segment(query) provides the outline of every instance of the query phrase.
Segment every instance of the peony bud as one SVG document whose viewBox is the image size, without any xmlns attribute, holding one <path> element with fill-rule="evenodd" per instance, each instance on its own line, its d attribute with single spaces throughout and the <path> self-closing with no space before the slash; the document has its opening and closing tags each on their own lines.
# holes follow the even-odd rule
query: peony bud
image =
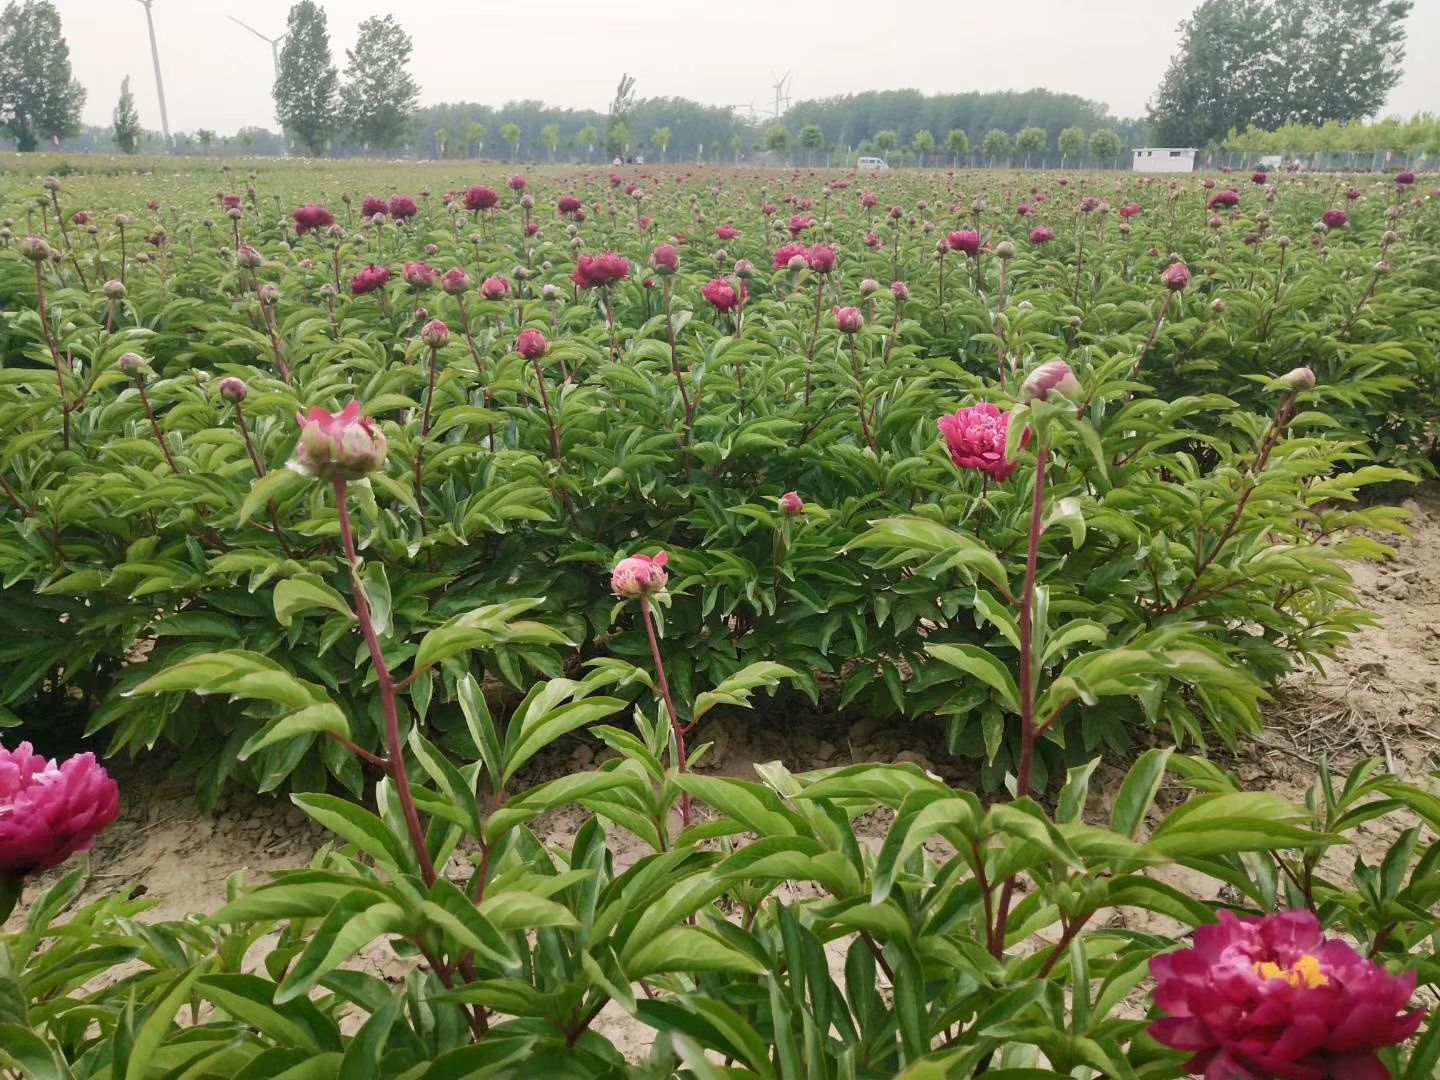
<svg viewBox="0 0 1440 1080">
<path fill-rule="evenodd" d="M 126 285 L 117 279 L 112 279 L 105 282 L 102 287 L 103 292 L 107 298 L 114 300 L 123 299 L 127 293 Z"/>
<path fill-rule="evenodd" d="M 880 290 L 880 285 L 874 278 L 864 278 L 859 285 L 859 291 L 862 297 L 868 297 L 872 296 Z"/>
<path fill-rule="evenodd" d="M 902 281 L 894 281 L 890 288 L 892 295 L 896 301 L 903 301 L 908 300 L 909 296 L 908 286 Z"/>
<path fill-rule="evenodd" d="M 445 272 L 441 280 L 442 291 L 449 295 L 461 295 L 468 291 L 471 287 L 472 282 L 468 274 L 463 268 L 456 267 Z"/>
<path fill-rule="evenodd" d="M 220 381 L 218 389 L 220 395 L 224 400 L 234 403 L 243 402 L 249 390 L 243 380 L 234 376 L 228 376 Z"/>
<path fill-rule="evenodd" d="M 860 330 L 864 323 L 863 313 L 857 307 L 833 307 L 832 313 L 838 327 L 842 334 L 855 334 Z"/>
<path fill-rule="evenodd" d="M 1190 278 L 1188 267 L 1182 262 L 1174 262 L 1161 275 L 1162 284 L 1169 290 L 1177 292 L 1182 290 L 1188 285 Z"/>
<path fill-rule="evenodd" d="M 145 362 L 143 358 L 134 352 L 127 352 L 120 357 L 117 364 L 120 371 L 130 375 L 136 375 L 143 369 Z"/>
<path fill-rule="evenodd" d="M 1019 397 L 1024 402 L 1048 400 L 1052 392 L 1071 401 L 1078 401 L 1084 392 L 1066 361 L 1054 360 L 1040 365 L 1026 377 L 1021 387 Z"/>
<path fill-rule="evenodd" d="M 743 258 L 736 261 L 734 265 L 734 273 L 736 277 L 742 280 L 747 280 L 753 277 L 755 270 L 753 263 Z"/>
<path fill-rule="evenodd" d="M 524 358 L 533 361 L 544 357 L 548 351 L 548 341 L 541 331 L 533 329 L 527 329 L 520 332 L 516 339 L 515 346 L 515 351 Z"/>
<path fill-rule="evenodd" d="M 1007 239 L 998 243 L 995 247 L 994 252 L 997 258 L 1006 261 L 1014 257 L 1016 250 L 1013 243 Z"/>
<path fill-rule="evenodd" d="M 677 248 L 673 244 L 663 243 L 655 247 L 651 257 L 651 266 L 655 273 L 662 276 L 668 276 L 678 271 L 679 255 Z"/>
<path fill-rule="evenodd" d="M 252 269 L 257 268 L 263 264 L 263 257 L 252 245 L 242 244 L 236 249 L 235 260 L 238 266 Z"/>
<path fill-rule="evenodd" d="M 620 560 L 613 569 L 611 577 L 611 586 L 613 594 L 623 599 L 647 597 L 663 589 L 668 581 L 668 575 L 664 568 L 668 560 L 667 552 L 662 551 L 653 557 L 641 554 Z"/>
<path fill-rule="evenodd" d="M 803 513 L 805 504 L 797 492 L 792 490 L 785 493 L 779 498 L 778 504 L 780 512 L 786 517 L 793 518 Z"/>
<path fill-rule="evenodd" d="M 422 342 L 433 350 L 437 350 L 444 347 L 449 342 L 449 330 L 447 324 L 441 319 L 432 319 L 423 326 L 420 335 Z"/>
<path fill-rule="evenodd" d="M 1316 375 L 1312 369 L 1306 366 L 1294 368 L 1276 381 L 1284 388 L 1293 392 L 1298 392 L 1312 389 L 1316 384 Z"/>
<path fill-rule="evenodd" d="M 486 279 L 480 287 L 480 294 L 483 299 L 493 301 L 503 300 L 508 295 L 510 290 L 509 283 L 504 278 L 492 277 Z"/>
<path fill-rule="evenodd" d="M 258 296 L 261 303 L 272 306 L 278 302 L 280 298 L 280 292 L 277 286 L 273 283 L 268 282 L 261 285 L 258 291 Z"/>
<path fill-rule="evenodd" d="M 540 294 L 542 299 L 548 301 L 554 301 L 558 299 L 560 295 L 560 290 L 554 283 L 547 283 L 541 286 Z"/>
<path fill-rule="evenodd" d="M 35 263 L 41 263 L 49 260 L 52 248 L 43 238 L 36 236 L 27 236 L 18 243 L 18 250 L 23 257 Z"/>
<path fill-rule="evenodd" d="M 359 401 L 351 401 L 342 412 L 333 414 L 320 407 L 312 407 L 307 415 L 296 414 L 301 431 L 292 465 L 296 471 L 325 480 L 348 480 L 359 479 L 383 466 L 388 449 L 387 439 L 370 418 L 362 416 Z"/>
</svg>

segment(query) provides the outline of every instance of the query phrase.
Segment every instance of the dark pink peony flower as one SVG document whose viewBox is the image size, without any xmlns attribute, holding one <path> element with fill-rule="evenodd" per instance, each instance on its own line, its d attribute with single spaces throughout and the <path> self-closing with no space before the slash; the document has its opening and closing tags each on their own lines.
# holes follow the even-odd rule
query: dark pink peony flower
<svg viewBox="0 0 1440 1080">
<path fill-rule="evenodd" d="M 1189 283 L 1190 275 L 1187 264 L 1181 262 L 1175 262 L 1162 272 L 1161 279 L 1162 284 L 1169 290 L 1178 292 L 1184 289 Z"/>
<path fill-rule="evenodd" d="M 1257 185 L 1262 185 L 1268 183 L 1268 177 L 1266 173 L 1261 171 L 1257 171 L 1251 174 L 1251 182 Z"/>
<path fill-rule="evenodd" d="M 486 187 L 475 185 L 466 189 L 463 196 L 462 204 L 467 211 L 475 212 L 493 208 L 498 204 L 499 198 L 496 192 Z"/>
<path fill-rule="evenodd" d="M 391 217 L 398 220 L 403 220 L 416 217 L 418 210 L 415 200 L 409 196 L 395 195 L 389 201 L 388 210 Z"/>
<path fill-rule="evenodd" d="M 730 225 L 726 224 L 715 227 L 715 235 L 722 241 L 728 242 L 735 239 L 741 235 L 739 230 Z"/>
<path fill-rule="evenodd" d="M 314 204 L 308 204 L 293 210 L 292 217 L 296 226 L 296 235 L 303 235 L 309 231 L 328 228 L 336 223 L 334 215 L 325 207 Z"/>
<path fill-rule="evenodd" d="M 379 290 L 390 280 L 391 272 L 388 267 L 371 265 L 353 276 L 351 280 L 351 289 L 352 295 L 361 295 Z"/>
<path fill-rule="evenodd" d="M 513 191 L 518 193 L 524 191 L 527 183 L 526 179 L 522 174 L 517 174 L 510 177 L 508 181 L 508 187 Z"/>
<path fill-rule="evenodd" d="M 859 202 L 861 207 L 867 209 L 871 209 L 875 208 L 878 202 L 877 196 L 872 193 L 866 192 L 859 195 Z"/>
<path fill-rule="evenodd" d="M 1132 202 L 1124 204 L 1120 207 L 1118 212 L 1122 219 L 1128 220 L 1140 214 L 1143 211 L 1140 205 Z"/>
<path fill-rule="evenodd" d="M 678 250 L 673 244 L 663 243 L 656 246 L 652 253 L 650 264 L 653 270 L 663 276 L 678 272 L 679 256 Z"/>
<path fill-rule="evenodd" d="M 1332 230 L 1345 227 L 1348 223 L 1348 215 L 1344 211 L 1336 209 L 1331 209 L 1324 212 L 1321 219 L 1327 229 Z"/>
<path fill-rule="evenodd" d="M 980 236 L 978 232 L 973 230 L 959 230 L 950 233 L 945 241 L 951 250 L 962 252 L 971 257 L 978 257 L 980 249 Z"/>
<path fill-rule="evenodd" d="M 881 237 L 876 233 L 872 231 L 867 233 L 864 239 L 865 245 L 872 250 L 879 250 L 883 244 Z"/>
<path fill-rule="evenodd" d="M 342 412 L 333 414 L 321 407 L 312 407 L 307 414 L 297 414 L 296 418 L 301 430 L 292 465 L 296 471 L 325 480 L 342 479 L 358 479 L 383 466 L 388 450 L 386 437 L 370 418 L 362 416 L 359 401 L 351 401 Z"/>
<path fill-rule="evenodd" d="M 78 226 L 84 226 L 90 223 L 90 215 L 87 211 L 81 210 L 76 212 L 70 217 L 70 222 Z"/>
<path fill-rule="evenodd" d="M 814 225 L 814 219 L 808 215 L 798 214 L 792 216 L 789 221 L 788 226 L 791 236 L 796 237 Z"/>
<path fill-rule="evenodd" d="M 1052 230 L 1044 226 L 1038 226 L 1033 229 L 1029 235 L 1029 241 L 1031 245 L 1038 246 L 1053 240 L 1055 235 Z"/>
<path fill-rule="evenodd" d="M 383 197 L 367 196 L 362 200 L 362 217 L 372 217 L 377 214 L 386 214 L 390 206 Z"/>
<path fill-rule="evenodd" d="M 1021 217 L 1027 217 L 1032 215 L 1036 212 L 1033 207 L 1025 202 L 1016 207 L 1016 214 Z"/>
<path fill-rule="evenodd" d="M 781 513 L 786 517 L 796 517 L 804 512 L 804 501 L 794 490 L 785 492 L 778 500 L 778 506 Z"/>
<path fill-rule="evenodd" d="M 1005 482 L 1014 472 L 1019 464 L 1005 458 L 1005 446 L 1011 414 L 988 402 L 982 403 L 942 416 L 937 423 L 954 463 L 961 468 L 978 470 L 997 482 Z M 1027 429 L 1022 445 L 1028 442 L 1029 433 Z"/>
<path fill-rule="evenodd" d="M 719 311 L 726 312 L 734 310 L 738 305 L 740 298 L 736 290 L 729 282 L 722 278 L 712 280 L 704 285 L 701 290 L 703 298 Z"/>
<path fill-rule="evenodd" d="M 524 358 L 530 360 L 537 360 L 545 356 L 548 351 L 548 341 L 541 331 L 534 329 L 527 329 L 520 332 L 516 339 L 515 351 Z"/>
<path fill-rule="evenodd" d="M 612 592 L 621 599 L 648 596 L 664 588 L 668 581 L 668 575 L 664 568 L 669 559 L 667 553 L 662 551 L 653 557 L 639 554 L 620 560 L 613 569 L 611 577 Z"/>
<path fill-rule="evenodd" d="M 220 197 L 220 203 L 223 209 L 227 210 L 241 207 L 241 196 L 234 194 L 225 194 Z"/>
<path fill-rule="evenodd" d="M 832 246 L 818 244 L 809 248 L 805 253 L 806 263 L 814 273 L 827 274 L 835 270 L 838 259 L 838 254 Z"/>
<path fill-rule="evenodd" d="M 557 201 L 557 210 L 560 215 L 565 216 L 570 216 L 582 208 L 582 201 L 577 197 L 568 195 L 559 197 Z"/>
<path fill-rule="evenodd" d="M 22 742 L 12 751 L 0 746 L 0 879 L 20 879 L 58 865 L 75 853 L 91 849 L 96 835 L 116 819 L 119 810 L 118 787 L 90 753 L 79 754 L 59 765 L 34 753 L 30 744 Z"/>
<path fill-rule="evenodd" d="M 580 287 L 589 288 L 606 286 L 628 277 L 629 265 L 625 257 L 615 252 L 607 252 L 596 256 L 581 256 L 577 261 L 576 269 L 571 276 L 572 281 Z"/>
<path fill-rule="evenodd" d="M 469 291 L 472 283 L 469 274 L 461 267 L 455 267 L 445 272 L 441 279 L 441 289 L 448 295 L 462 295 Z"/>
<path fill-rule="evenodd" d="M 779 270 L 789 268 L 792 260 L 797 257 L 804 262 L 809 250 L 806 245 L 797 243 L 781 245 L 775 250 L 772 260 L 772 269 Z"/>
<path fill-rule="evenodd" d="M 1416 177 L 1413 171 L 1405 170 L 1397 174 L 1395 178 L 1396 184 L 1403 186 L 1408 186 L 1415 183 Z"/>
<path fill-rule="evenodd" d="M 1208 209 L 1231 208 L 1238 206 L 1240 199 L 1239 193 L 1233 190 L 1228 189 L 1217 192 L 1207 204 Z"/>
<path fill-rule="evenodd" d="M 1353 201 L 1360 199 L 1362 196 L 1362 191 L 1352 187 L 1346 190 L 1345 195 L 1348 200 Z"/>
<path fill-rule="evenodd" d="M 433 287 L 439 279 L 439 271 L 432 267 L 424 261 L 405 262 L 402 272 L 403 280 L 409 285 L 415 288 L 426 288 Z"/>
<path fill-rule="evenodd" d="M 1186 1065 L 1191 1073 L 1229 1080 L 1386 1080 L 1390 1076 L 1375 1052 L 1408 1039 L 1424 1019 L 1424 1010 L 1405 1011 L 1416 984 L 1415 972 L 1394 977 L 1341 941 L 1325 939 L 1316 916 L 1307 911 L 1287 911 L 1260 918 L 1240 918 L 1222 909 L 1218 923 L 1197 928 L 1192 947 L 1152 958 L 1149 965 L 1156 982 L 1155 1003 L 1167 1015 L 1151 1024 L 1148 1032 L 1163 1045 L 1194 1054 Z"/>
<path fill-rule="evenodd" d="M 776 204 L 767 202 L 762 205 L 761 211 L 764 216 L 773 216 L 778 210 Z"/>
<path fill-rule="evenodd" d="M 503 300 L 510 292 L 509 282 L 503 277 L 491 277 L 484 280 L 480 286 L 479 293 L 483 299 L 491 301 Z"/>
</svg>

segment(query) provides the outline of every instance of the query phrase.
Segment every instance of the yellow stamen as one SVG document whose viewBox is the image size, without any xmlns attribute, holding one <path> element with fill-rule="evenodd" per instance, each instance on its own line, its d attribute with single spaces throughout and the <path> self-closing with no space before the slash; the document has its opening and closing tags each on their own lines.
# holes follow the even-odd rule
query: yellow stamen
<svg viewBox="0 0 1440 1080">
<path fill-rule="evenodd" d="M 1287 970 L 1272 962 L 1257 962 L 1252 965 L 1254 972 L 1266 980 L 1281 979 L 1296 988 L 1313 988 L 1327 985 L 1329 981 L 1328 976 L 1321 971 L 1318 959 L 1312 955 L 1304 954 Z"/>
</svg>

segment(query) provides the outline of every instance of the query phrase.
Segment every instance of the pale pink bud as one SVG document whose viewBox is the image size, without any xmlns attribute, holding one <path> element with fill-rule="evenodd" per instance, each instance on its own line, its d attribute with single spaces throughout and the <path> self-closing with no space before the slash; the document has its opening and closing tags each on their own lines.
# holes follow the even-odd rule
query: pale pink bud
<svg viewBox="0 0 1440 1080">
<path fill-rule="evenodd" d="M 613 569 L 611 577 L 612 592 L 618 597 L 624 599 L 648 596 L 664 588 L 668 581 L 668 575 L 664 568 L 668 560 L 667 552 L 661 551 L 655 557 L 639 554 L 620 560 Z"/>
<path fill-rule="evenodd" d="M 1052 392 L 1071 401 L 1078 401 L 1082 394 L 1082 388 L 1067 363 L 1059 359 L 1042 364 L 1028 375 L 1022 384 L 1019 397 L 1021 401 L 1047 400 Z"/>
</svg>

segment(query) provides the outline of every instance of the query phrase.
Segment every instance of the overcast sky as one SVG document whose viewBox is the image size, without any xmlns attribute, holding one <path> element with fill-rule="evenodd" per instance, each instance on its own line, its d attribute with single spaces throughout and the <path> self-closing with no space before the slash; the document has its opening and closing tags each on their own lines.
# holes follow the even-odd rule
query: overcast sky
<svg viewBox="0 0 1440 1080">
<path fill-rule="evenodd" d="M 410 0 L 404 4 L 325 0 L 337 68 L 361 18 L 392 12 L 415 41 L 412 69 L 422 89 L 422 104 L 466 100 L 498 105 L 509 99 L 538 99 L 556 105 L 604 110 L 622 71 L 636 75 L 638 96 L 681 96 L 712 104 L 772 107 L 774 75 L 793 72 L 792 93 L 796 100 L 870 89 L 913 88 L 929 93 L 1043 87 L 1105 102 L 1117 116 L 1140 116 L 1177 45 L 1177 25 L 1198 0 Z M 233 14 L 268 35 L 282 34 L 291 0 L 153 0 L 171 130 L 209 128 L 227 134 L 244 125 L 273 126 L 271 47 L 226 19 Z M 123 75 L 130 74 L 143 124 L 158 130 L 159 118 L 142 5 L 136 0 L 58 0 L 77 78 L 88 88 L 85 121 L 107 126 Z M 1406 73 L 1387 104 L 1386 112 L 1440 111 L 1440 0 L 1417 0 L 1408 24 Z"/>
</svg>

